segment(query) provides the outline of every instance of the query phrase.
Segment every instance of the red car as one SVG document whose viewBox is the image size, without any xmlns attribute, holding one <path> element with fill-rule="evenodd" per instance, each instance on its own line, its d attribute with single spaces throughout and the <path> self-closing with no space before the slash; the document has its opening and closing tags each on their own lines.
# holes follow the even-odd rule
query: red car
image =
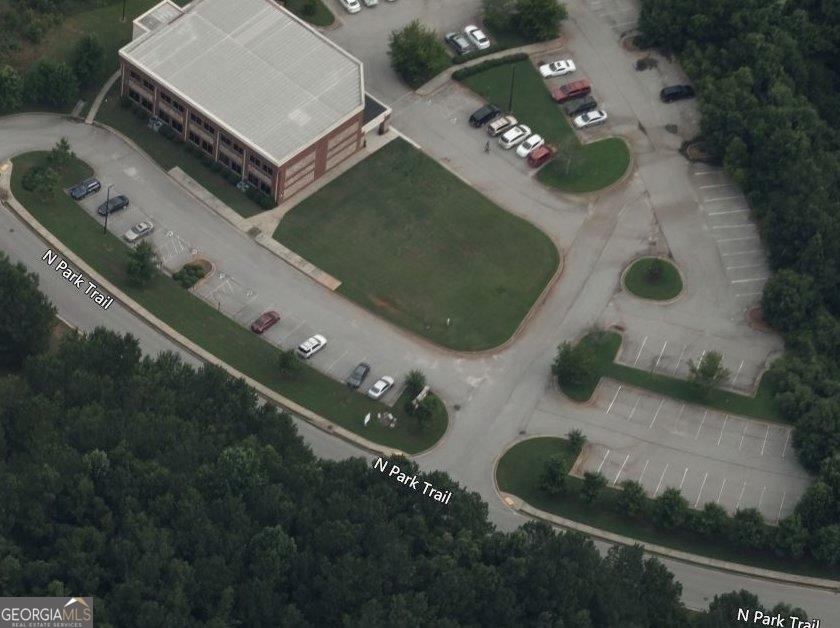
<svg viewBox="0 0 840 628">
<path fill-rule="evenodd" d="M 555 147 L 548 145 L 543 145 L 533 150 L 527 157 L 527 161 L 528 165 L 535 168 L 541 166 L 553 157 L 557 153 L 557 149 Z"/>
<path fill-rule="evenodd" d="M 257 334 L 261 334 L 278 322 L 280 319 L 280 315 L 275 311 L 268 311 L 263 314 L 251 324 L 250 329 Z"/>
</svg>

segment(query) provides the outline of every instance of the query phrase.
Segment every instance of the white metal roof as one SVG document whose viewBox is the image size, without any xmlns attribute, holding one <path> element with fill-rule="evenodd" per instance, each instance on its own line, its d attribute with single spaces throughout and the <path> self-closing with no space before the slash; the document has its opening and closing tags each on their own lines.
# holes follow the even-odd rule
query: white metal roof
<svg viewBox="0 0 840 628">
<path fill-rule="evenodd" d="M 271 0 L 195 0 L 184 13 L 169 23 L 139 37 L 120 50 L 120 55 L 170 90 L 279 164 L 362 109 L 364 105 L 362 65 L 359 61 Z"/>
</svg>

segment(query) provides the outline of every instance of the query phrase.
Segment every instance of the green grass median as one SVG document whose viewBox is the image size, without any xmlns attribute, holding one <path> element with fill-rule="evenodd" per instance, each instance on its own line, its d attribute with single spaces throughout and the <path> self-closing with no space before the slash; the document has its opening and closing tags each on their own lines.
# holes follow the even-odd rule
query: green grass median
<svg viewBox="0 0 840 628">
<path fill-rule="evenodd" d="M 668 261 L 661 258 L 648 257 L 635 261 L 626 272 L 623 278 L 624 285 L 627 290 L 638 297 L 653 300 L 667 301 L 679 295 L 683 288 L 683 283 L 679 271 L 675 265 Z"/>
<path fill-rule="evenodd" d="M 427 449 L 436 443 L 446 430 L 448 419 L 444 410 L 433 417 L 424 429 L 403 411 L 405 399 L 401 397 L 390 411 L 399 419 L 396 428 L 384 427 L 372 419 L 367 428 L 361 424 L 366 414 L 384 411 L 388 408 L 305 365 L 300 372 L 283 378 L 276 367 L 279 349 L 263 340 L 181 287 L 164 273 L 158 273 L 147 287 L 137 288 L 128 283 L 125 271 L 128 248 L 116 235 L 102 233 L 102 226 L 79 205 L 63 192 L 57 191 L 53 197 L 26 191 L 21 184 L 21 178 L 28 169 L 42 162 L 47 153 L 34 152 L 18 156 L 13 161 L 12 192 L 38 221 L 67 247 L 144 308 L 188 338 L 234 368 L 323 417 L 374 442 L 413 453 Z M 62 174 L 61 187 L 66 187 L 91 174 L 90 167 L 76 159 Z M 103 324 L 107 325 L 107 314 L 103 314 Z"/>
</svg>

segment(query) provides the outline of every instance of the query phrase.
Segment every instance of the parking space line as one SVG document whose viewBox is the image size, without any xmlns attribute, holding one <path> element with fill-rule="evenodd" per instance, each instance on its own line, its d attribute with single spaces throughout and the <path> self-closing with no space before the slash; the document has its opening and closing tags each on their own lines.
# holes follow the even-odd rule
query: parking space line
<svg viewBox="0 0 840 628">
<path fill-rule="evenodd" d="M 287 334 L 283 336 L 278 340 L 283 341 L 296 332 L 304 325 L 305 321 L 301 321 L 298 325 Z"/>
<path fill-rule="evenodd" d="M 685 345 L 679 356 L 675 367 L 673 372 L 676 374 L 678 370 L 681 361 L 689 345 Z"/>
<path fill-rule="evenodd" d="M 685 408 L 684 402 L 681 406 L 680 410 L 678 413 L 676 420 L 675 419 L 674 429 L 676 432 L 681 417 L 683 413 Z"/>
<path fill-rule="evenodd" d="M 666 465 L 663 471 L 656 489 L 653 496 L 655 498 L 661 486 L 665 473 L 666 473 L 670 463 L 666 463 Z"/>
<path fill-rule="evenodd" d="M 716 242 L 719 244 L 723 243 L 740 241 L 753 240 L 759 239 L 759 237 L 756 233 L 756 235 L 747 236 L 747 237 L 732 238 L 717 240 Z"/>
<path fill-rule="evenodd" d="M 699 427 L 695 436 L 695 440 L 697 440 L 698 439 L 704 423 L 706 418 L 708 414 L 708 409 L 705 411 Z"/>
<path fill-rule="evenodd" d="M 659 413 L 664 403 L 664 399 L 665 398 L 661 399 L 660 403 L 655 413 L 649 426 L 649 429 L 653 429 L 652 428 Z"/>
<path fill-rule="evenodd" d="M 599 474 L 605 462 L 609 455 L 610 451 L 608 448 L 602 461 L 597 470 Z"/>
<path fill-rule="evenodd" d="M 729 229 L 734 228 L 751 227 L 753 223 L 746 222 L 748 223 L 741 223 L 733 225 L 720 225 L 712 226 L 712 230 L 719 229 Z"/>
<path fill-rule="evenodd" d="M 783 453 L 782 451 L 781 457 L 784 458 L 789 442 L 792 429 L 789 429 L 788 431 L 786 440 L 783 449 Z"/>
<path fill-rule="evenodd" d="M 744 279 L 732 280 L 731 283 L 735 284 L 740 283 L 744 283 L 760 281 L 764 281 L 768 279 L 768 276 L 764 276 L 760 277 L 750 278 Z"/>
<path fill-rule="evenodd" d="M 726 478 L 724 478 L 716 501 L 715 503 L 719 503 L 725 486 L 726 484 Z"/>
<path fill-rule="evenodd" d="M 763 253 L 763 249 L 752 249 L 745 251 L 738 251 L 727 253 L 722 253 L 721 256 L 726 257 L 738 255 L 743 255 L 755 253 Z"/>
<path fill-rule="evenodd" d="M 736 297 L 751 297 L 756 295 L 763 294 L 763 291 L 752 291 L 754 292 L 742 293 L 736 293 Z"/>
<path fill-rule="evenodd" d="M 762 501 L 766 490 L 766 484 L 762 489 L 758 502 L 757 509 L 760 510 Z"/>
<path fill-rule="evenodd" d="M 641 398 L 641 395 L 639 395 L 632 409 L 630 415 L 626 418 L 629 422 L 632 418 L 637 408 L 639 402 Z"/>
<path fill-rule="evenodd" d="M 720 172 L 716 170 L 717 171 L 700 171 L 692 173 L 696 176 L 707 175 L 713 174 L 717 174 Z"/>
<path fill-rule="evenodd" d="M 682 488 L 687 475 L 688 467 L 686 467 L 680 483 L 679 487 L 680 491 Z"/>
<path fill-rule="evenodd" d="M 613 485 L 614 487 L 617 483 L 619 478 L 628 460 L 629 460 L 630 454 L 628 453 L 617 474 L 616 475 L 615 480 L 613 481 Z"/>
<path fill-rule="evenodd" d="M 729 210 L 713 212 L 710 212 L 706 215 L 711 216 L 725 215 L 737 213 L 744 213 L 750 211 L 747 209 L 737 209 L 735 210 Z M 747 224 L 752 224 L 751 222 Z"/>
<path fill-rule="evenodd" d="M 780 520 L 781 516 L 781 512 L 783 508 L 786 496 L 786 491 L 783 491 L 783 494 L 782 499 L 780 504 L 776 522 L 778 524 Z"/>
<path fill-rule="evenodd" d="M 721 184 L 712 184 L 699 186 L 699 189 L 707 189 L 725 187 L 734 187 L 734 184 L 730 183 L 723 183 Z"/>
<path fill-rule="evenodd" d="M 739 497 L 737 501 L 735 509 L 736 511 L 740 509 L 740 505 L 744 494 L 746 485 L 747 485 L 746 481 L 744 481 L 742 487 Z"/>
<path fill-rule="evenodd" d="M 745 265 L 729 266 L 725 267 L 727 271 L 731 270 L 742 269 L 762 267 L 765 265 L 763 264 L 747 264 L 749 265 Z"/>
<path fill-rule="evenodd" d="M 646 335 L 641 345 L 638 353 L 633 365 L 635 367 L 639 360 L 645 345 L 648 338 Z"/>
<path fill-rule="evenodd" d="M 705 199 L 704 200 L 703 202 L 715 202 L 725 200 L 730 200 L 740 198 L 742 197 L 739 195 L 731 195 L 729 196 L 721 197 Z"/>
<path fill-rule="evenodd" d="M 763 443 L 761 450 L 761 454 L 763 457 L 765 449 L 767 441 L 769 434 L 770 427 L 768 423 Z"/>
<path fill-rule="evenodd" d="M 704 476 L 697 498 L 694 504 L 695 509 L 698 506 L 702 493 L 704 487 L 707 479 L 708 477 L 708 472 L 704 474 Z"/>
<path fill-rule="evenodd" d="M 742 369 L 744 364 L 744 360 L 742 360 L 738 368 L 736 373 L 733 378 L 730 386 L 734 386 L 735 382 L 737 379 Z"/>
<path fill-rule="evenodd" d="M 349 349 L 348 349 L 344 351 L 344 353 L 340 356 L 327 368 L 327 372 L 331 372 L 333 368 L 337 363 L 337 362 L 343 358 L 349 353 Z"/>
<path fill-rule="evenodd" d="M 641 484 L 642 483 L 642 479 L 647 468 L 649 463 L 649 459 L 647 459 L 643 468 L 640 474 L 638 482 Z"/>
<path fill-rule="evenodd" d="M 618 394 L 619 394 L 622 387 L 622 385 L 619 385 L 618 389 L 617 389 L 613 399 L 609 405 L 609 406 L 606 412 L 605 411 L 605 416 L 610 413 L 612 407 L 617 398 Z"/>
<path fill-rule="evenodd" d="M 728 421 L 728 414 L 726 414 L 725 417 L 721 430 L 717 444 L 717 446 L 721 446 L 720 445 L 727 421 Z"/>
<path fill-rule="evenodd" d="M 744 425 L 744 426 L 741 437 L 738 450 L 740 451 L 742 447 L 746 431 L 748 426 L 748 422 L 746 421 L 745 420 Z"/>
<path fill-rule="evenodd" d="M 658 366 L 659 362 L 660 362 L 668 343 L 669 342 L 665 341 L 657 359 L 652 370 L 653 373 Z"/>
</svg>

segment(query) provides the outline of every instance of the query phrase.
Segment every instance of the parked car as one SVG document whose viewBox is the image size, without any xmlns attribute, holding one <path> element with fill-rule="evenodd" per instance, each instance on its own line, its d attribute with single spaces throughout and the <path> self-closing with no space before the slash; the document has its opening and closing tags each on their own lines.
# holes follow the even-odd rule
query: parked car
<svg viewBox="0 0 840 628">
<path fill-rule="evenodd" d="M 591 86 L 588 80 L 582 79 L 580 80 L 571 82 L 552 89 L 550 93 L 553 100 L 558 103 L 561 104 L 577 98 L 581 98 L 589 95 L 591 91 Z"/>
<path fill-rule="evenodd" d="M 465 54 L 470 51 L 470 43 L 462 33 L 451 32 L 444 35 L 445 42 L 454 50 L 456 54 L 461 55 Z"/>
<path fill-rule="evenodd" d="M 490 136 L 494 137 L 499 135 L 517 124 L 517 119 L 511 115 L 506 115 L 495 120 L 490 123 L 487 128 L 487 132 Z"/>
<path fill-rule="evenodd" d="M 667 103 L 683 99 L 691 98 L 695 96 L 695 89 L 690 85 L 676 85 L 663 88 L 660 93 L 660 97 L 662 101 Z"/>
<path fill-rule="evenodd" d="M 575 126 L 579 129 L 587 128 L 605 123 L 607 119 L 607 113 L 602 110 L 595 110 L 583 114 L 575 118 L 574 121 Z"/>
<path fill-rule="evenodd" d="M 571 100 L 563 107 L 566 114 L 571 117 L 574 117 L 583 113 L 596 109 L 598 105 L 596 100 L 590 96 L 587 97 Z"/>
<path fill-rule="evenodd" d="M 491 44 L 489 38 L 485 35 L 481 29 L 474 25 L 469 25 L 464 28 L 464 32 L 468 39 L 475 45 L 478 50 L 483 50 L 489 48 Z"/>
<path fill-rule="evenodd" d="M 129 229 L 123 236 L 127 242 L 132 243 L 149 235 L 154 231 L 154 224 L 148 221 L 142 221 Z"/>
<path fill-rule="evenodd" d="M 355 389 L 360 387 L 370 370 L 370 366 L 366 363 L 362 362 L 357 365 L 347 379 L 345 384 Z"/>
<path fill-rule="evenodd" d="M 368 7 L 372 7 L 378 5 L 378 0 L 363 0 L 364 4 Z"/>
<path fill-rule="evenodd" d="M 551 159 L 557 152 L 557 148 L 545 144 L 539 147 L 538 147 L 529 153 L 526 159 L 528 165 L 535 168 L 541 166 Z"/>
<path fill-rule="evenodd" d="M 327 339 L 322 335 L 316 334 L 305 341 L 298 346 L 297 351 L 301 358 L 308 359 L 324 348 L 327 343 Z"/>
<path fill-rule="evenodd" d="M 519 124 L 505 132 L 499 139 L 499 143 L 503 149 L 508 149 L 513 148 L 531 134 L 531 131 L 529 127 L 523 124 Z"/>
<path fill-rule="evenodd" d="M 251 331 L 258 334 L 262 334 L 263 333 L 279 321 L 281 317 L 276 311 L 267 311 L 258 317 L 250 326 Z"/>
<path fill-rule="evenodd" d="M 475 111 L 470 117 L 469 120 L 470 125 L 476 128 L 480 127 L 501 115 L 501 110 L 497 107 L 491 104 L 488 104 Z"/>
<path fill-rule="evenodd" d="M 384 376 L 371 386 L 368 391 L 367 394 L 370 398 L 378 400 L 390 389 L 394 386 L 394 379 L 389 376 Z"/>
<path fill-rule="evenodd" d="M 516 153 L 519 157 L 525 158 L 533 150 L 543 145 L 546 141 L 538 134 L 533 134 L 528 137 L 517 146 Z"/>
<path fill-rule="evenodd" d="M 129 206 L 129 199 L 124 195 L 117 195 L 119 196 L 112 197 L 107 201 L 98 207 L 97 212 L 101 216 L 105 216 L 121 210 Z"/>
<path fill-rule="evenodd" d="M 339 0 L 340 2 L 349 13 L 358 13 L 361 9 L 361 5 L 359 4 L 359 0 Z"/>
<path fill-rule="evenodd" d="M 575 71 L 576 67 L 572 59 L 565 59 L 541 64 L 538 69 L 543 78 L 547 78 L 563 76 L 571 73 Z"/>
<path fill-rule="evenodd" d="M 97 193 L 101 188 L 101 182 L 93 177 L 75 185 L 69 191 L 70 196 L 75 200 L 81 200 L 92 194 Z"/>
</svg>

